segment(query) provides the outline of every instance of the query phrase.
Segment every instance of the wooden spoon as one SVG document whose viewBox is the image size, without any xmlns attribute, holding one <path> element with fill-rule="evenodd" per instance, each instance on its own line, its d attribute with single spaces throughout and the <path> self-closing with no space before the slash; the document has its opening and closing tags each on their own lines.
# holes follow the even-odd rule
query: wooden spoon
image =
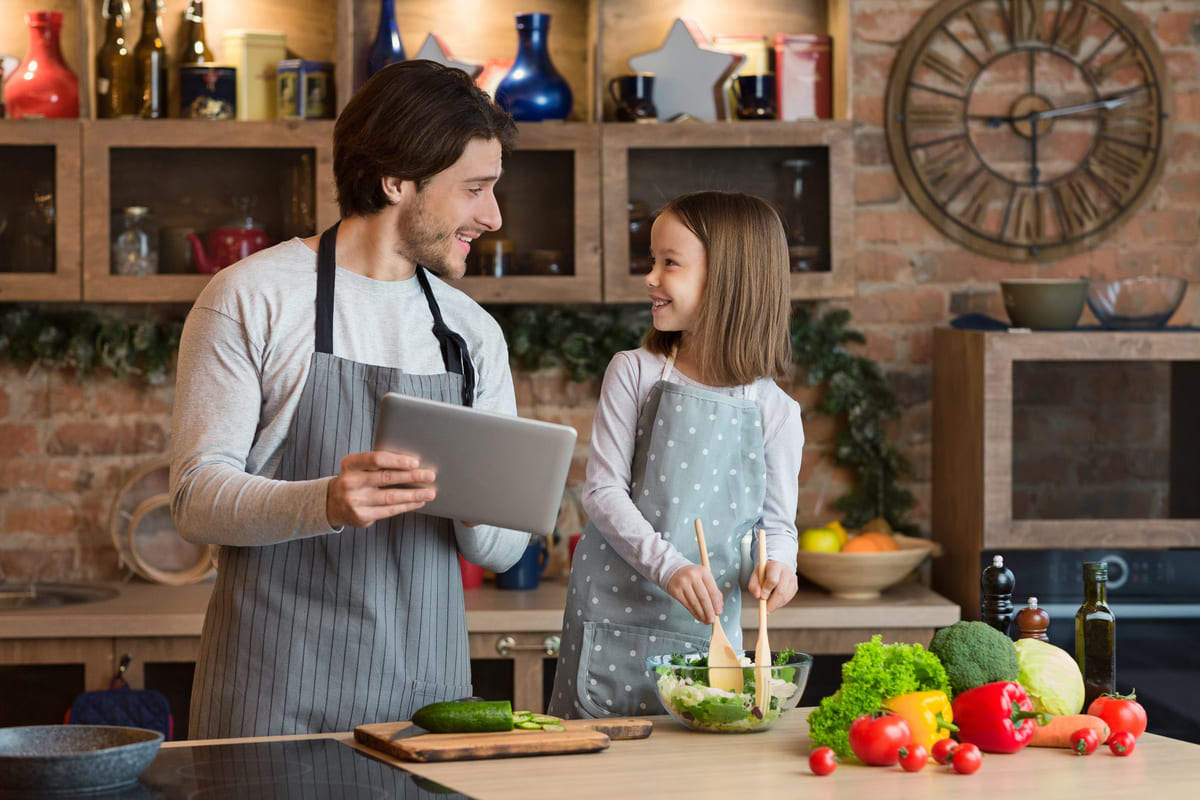
<svg viewBox="0 0 1200 800">
<path fill-rule="evenodd" d="M 708 655 L 708 664 L 710 668 L 709 674 L 709 686 L 731 692 L 741 692 L 743 684 L 740 659 L 723 630 L 718 616 L 714 621 L 710 638 L 710 647 Z M 695 521 L 695 527 L 702 565 L 711 571 L 701 521 L 698 517 Z"/>
<path fill-rule="evenodd" d="M 759 600 L 759 610 L 758 633 L 755 654 L 755 704 L 764 715 L 769 706 L 770 695 L 769 690 L 769 681 L 771 670 L 771 653 L 767 630 L 767 599 L 764 594 Z M 767 557 L 766 553 L 765 532 L 760 529 L 758 537 L 758 576 L 761 591 L 764 580 Z"/>
</svg>

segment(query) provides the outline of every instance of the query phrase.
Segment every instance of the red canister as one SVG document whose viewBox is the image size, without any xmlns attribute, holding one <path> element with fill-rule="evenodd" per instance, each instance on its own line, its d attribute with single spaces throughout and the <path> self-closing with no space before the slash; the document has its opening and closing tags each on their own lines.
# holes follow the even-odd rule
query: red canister
<svg viewBox="0 0 1200 800">
<path fill-rule="evenodd" d="M 828 119 L 833 118 L 832 85 L 832 37 L 822 34 L 776 34 L 775 39 L 777 109 L 778 119 L 788 121 L 811 118 Z"/>
</svg>

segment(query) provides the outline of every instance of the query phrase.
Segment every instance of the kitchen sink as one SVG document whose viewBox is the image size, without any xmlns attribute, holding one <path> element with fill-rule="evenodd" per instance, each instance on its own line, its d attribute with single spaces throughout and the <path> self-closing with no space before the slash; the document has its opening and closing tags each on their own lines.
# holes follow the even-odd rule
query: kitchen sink
<svg viewBox="0 0 1200 800">
<path fill-rule="evenodd" d="M 22 581 L 7 581 L 0 584 L 0 612 L 25 609 L 44 608 L 88 603 L 111 599 L 119 595 L 115 588 L 83 584 L 26 582 Z"/>
</svg>

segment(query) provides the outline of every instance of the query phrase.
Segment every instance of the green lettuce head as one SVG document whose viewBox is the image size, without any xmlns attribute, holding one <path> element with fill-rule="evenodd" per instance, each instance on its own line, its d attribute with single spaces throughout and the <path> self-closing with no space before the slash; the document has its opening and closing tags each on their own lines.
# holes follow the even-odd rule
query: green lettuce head
<svg viewBox="0 0 1200 800">
<path fill-rule="evenodd" d="M 1084 683 L 1082 674 L 1074 658 L 1061 648 L 1037 639 L 1023 638 L 1015 641 L 1019 666 L 1018 683 L 1026 690 L 1034 710 L 1058 716 L 1081 713 L 1084 701 Z"/>
</svg>

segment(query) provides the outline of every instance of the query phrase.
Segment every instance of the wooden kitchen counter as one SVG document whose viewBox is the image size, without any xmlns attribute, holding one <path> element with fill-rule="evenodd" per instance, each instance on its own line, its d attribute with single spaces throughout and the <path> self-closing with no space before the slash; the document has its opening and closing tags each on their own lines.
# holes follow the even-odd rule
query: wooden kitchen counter
<svg viewBox="0 0 1200 800">
<path fill-rule="evenodd" d="M 53 608 L 0 611 L 0 664 L 84 663 L 87 689 L 106 689 L 124 652 L 135 656 L 126 677 L 133 686 L 144 686 L 144 663 L 195 661 L 212 582 L 175 586 L 137 582 L 100 584 L 118 589 L 118 596 L 109 600 Z M 875 600 L 840 600 L 816 588 L 803 588 L 790 604 L 770 616 L 770 639 L 774 649 L 790 648 L 813 655 L 852 653 L 854 645 L 880 632 L 886 641 L 927 642 L 935 629 L 959 620 L 959 607 L 916 582 L 897 585 Z M 520 708 L 541 709 L 543 702 L 543 660 L 556 654 L 567 588 L 565 581 L 552 580 L 531 591 L 501 591 L 489 583 L 465 593 L 471 659 L 510 659 L 514 664 L 513 702 Z M 752 648 L 757 632 L 757 603 L 747 595 L 744 599 L 742 621 L 744 639 Z"/>
<path fill-rule="evenodd" d="M 478 800 L 521 800 L 562 795 L 578 800 L 638 797 L 730 800 L 737 797 L 866 800 L 883 797 L 892 800 L 958 800 L 965 796 L 1009 798 L 1059 797 L 1110 800 L 1151 797 L 1157 800 L 1194 800 L 1200 780 L 1200 746 L 1147 733 L 1139 739 L 1134 754 L 1123 758 L 1114 757 L 1105 748 L 1088 757 L 1077 757 L 1069 749 L 1028 747 L 1013 755 L 985 754 L 981 769 L 973 775 L 958 775 L 946 767 L 931 764 L 919 773 L 909 774 L 900 769 L 842 764 L 831 776 L 817 777 L 808 768 L 807 708 L 785 713 L 773 730 L 754 734 L 708 734 L 689 731 L 668 717 L 654 717 L 654 731 L 647 740 L 613 741 L 608 749 L 598 753 L 435 763 L 401 762 L 355 743 L 352 732 L 328 735 L 406 771 L 434 781 Z M 165 743 L 163 747 L 204 745 L 204 742 Z M 222 744 L 248 739 L 209 742 Z"/>
</svg>

